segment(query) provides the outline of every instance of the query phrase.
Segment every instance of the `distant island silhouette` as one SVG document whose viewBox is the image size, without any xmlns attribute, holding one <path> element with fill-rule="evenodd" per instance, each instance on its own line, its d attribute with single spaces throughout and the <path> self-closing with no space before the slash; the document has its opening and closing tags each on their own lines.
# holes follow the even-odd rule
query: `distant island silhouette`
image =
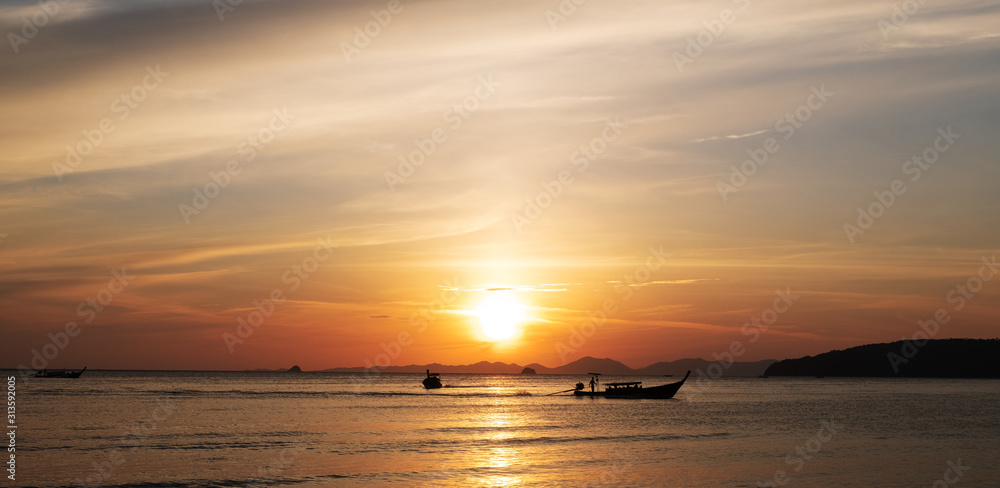
<svg viewBox="0 0 1000 488">
<path fill-rule="evenodd" d="M 444 365 L 437 363 L 421 365 L 389 366 L 378 370 L 382 372 L 393 373 L 399 372 L 408 373 L 422 373 L 428 370 L 443 373 L 524 374 L 530 369 L 537 374 L 586 374 L 590 372 L 598 372 L 609 375 L 619 375 L 623 376 L 636 375 L 660 376 L 667 375 L 683 375 L 688 371 L 703 370 L 715 362 L 702 359 L 687 358 L 669 362 L 658 362 L 642 368 L 634 369 L 618 361 L 608 358 L 599 359 L 588 356 L 558 367 L 550 368 L 537 363 L 533 363 L 523 366 L 514 363 L 490 362 L 484 361 L 467 365 Z M 725 376 L 760 376 L 775 360 L 764 360 L 753 362 L 735 362 L 725 371 Z M 345 372 L 356 373 L 365 371 L 363 367 L 328 368 L 321 372 Z"/>
<path fill-rule="evenodd" d="M 832 351 L 814 356 L 782 360 L 770 365 L 764 374 L 769 376 L 911 377 L 934 378 L 1000 378 L 1000 339 L 940 339 L 921 341 L 899 341 L 890 343 L 872 344 Z"/>
<path fill-rule="evenodd" d="M 724 370 L 723 376 L 736 377 L 800 376 L 829 377 L 1000 378 L 1000 339 L 938 339 L 922 341 L 898 341 L 890 343 L 869 344 L 793 359 L 734 362 Z M 428 370 L 441 373 L 506 374 L 559 374 L 576 375 L 597 372 L 607 375 L 630 376 L 680 376 L 689 371 L 697 374 L 718 362 L 695 358 L 688 358 L 667 362 L 658 362 L 642 368 L 632 368 L 614 359 L 587 356 L 561 366 L 550 368 L 534 362 L 525 366 L 512 363 L 482 361 L 465 365 L 445 365 L 438 363 L 381 367 L 378 372 L 393 373 L 423 373 Z M 311 372 L 362 373 L 366 367 L 338 367 Z M 297 365 L 289 369 L 270 370 L 260 369 L 253 371 L 276 371 L 303 372 Z"/>
<path fill-rule="evenodd" d="M 734 362 L 724 370 L 722 376 L 737 377 L 801 376 L 826 377 L 1000 378 L 1000 339 L 938 339 L 921 341 L 898 341 L 890 343 L 869 344 L 793 359 Z M 484 374 L 558 374 L 577 375 L 598 372 L 607 375 L 630 376 L 680 376 L 691 370 L 695 375 L 718 362 L 695 358 L 688 358 L 667 362 L 658 362 L 642 368 L 634 369 L 614 359 L 587 356 L 561 366 L 550 368 L 534 362 L 525 366 L 512 363 L 482 361 L 465 365 L 445 365 L 438 363 L 379 367 L 379 373 L 423 373 L 428 370 L 440 373 L 459 374 L 463 373 Z M 312 372 L 362 373 L 366 367 L 337 367 Z M 253 371 L 276 371 L 303 372 L 297 365 L 289 369 L 270 370 L 260 369 Z"/>
</svg>

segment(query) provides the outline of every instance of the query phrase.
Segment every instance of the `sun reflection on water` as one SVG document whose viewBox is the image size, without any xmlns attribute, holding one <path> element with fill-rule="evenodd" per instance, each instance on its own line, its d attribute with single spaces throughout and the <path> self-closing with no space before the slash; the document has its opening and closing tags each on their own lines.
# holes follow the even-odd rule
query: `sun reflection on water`
<svg viewBox="0 0 1000 488">
<path fill-rule="evenodd" d="M 482 439 L 488 440 L 490 445 L 477 460 L 477 467 L 484 468 L 482 483 L 487 486 L 514 486 L 522 482 L 521 477 L 514 473 L 523 459 L 519 448 L 506 446 L 507 441 L 514 438 L 517 430 L 523 426 L 523 422 L 519 417 L 512 415 L 508 408 L 502 404 L 502 400 L 498 400 L 496 407 L 482 417 L 480 422 L 483 432 Z"/>
</svg>

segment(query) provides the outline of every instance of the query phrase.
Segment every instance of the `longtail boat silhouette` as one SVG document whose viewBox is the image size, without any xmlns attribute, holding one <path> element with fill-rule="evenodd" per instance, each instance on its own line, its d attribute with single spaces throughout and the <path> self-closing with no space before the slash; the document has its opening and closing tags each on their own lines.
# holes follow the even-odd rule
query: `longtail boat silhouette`
<svg viewBox="0 0 1000 488">
<path fill-rule="evenodd" d="M 690 375 L 689 370 L 684 378 L 679 382 L 644 388 L 641 381 L 606 383 L 604 391 L 597 391 L 595 387 L 599 384 L 599 373 L 591 373 L 591 391 L 586 391 L 582 382 L 576 384 L 573 394 L 579 397 L 631 398 L 648 399 L 668 399 L 674 396 Z"/>
<path fill-rule="evenodd" d="M 63 369 L 53 369 L 55 370 L 43 369 L 35 372 L 31 377 L 42 378 L 79 378 L 87 368 L 85 367 L 81 370 L 74 371 Z"/>
</svg>

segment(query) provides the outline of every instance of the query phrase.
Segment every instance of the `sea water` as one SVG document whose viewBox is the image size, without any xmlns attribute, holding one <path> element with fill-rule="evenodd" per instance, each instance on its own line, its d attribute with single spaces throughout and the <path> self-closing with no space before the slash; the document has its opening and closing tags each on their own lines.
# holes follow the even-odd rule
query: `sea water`
<svg viewBox="0 0 1000 488">
<path fill-rule="evenodd" d="M 993 380 L 791 378 L 731 378 L 697 382 L 694 374 L 671 400 L 577 398 L 562 392 L 587 376 L 442 374 L 445 389 L 426 391 L 420 384 L 423 374 L 383 374 L 369 377 L 336 373 L 87 371 L 80 379 L 17 378 L 16 479 L 1 486 L 133 486 L 160 487 L 294 486 L 298 487 L 439 486 L 556 487 L 601 486 L 755 487 L 764 486 L 967 487 L 1000 486 L 1000 382 Z M 640 381 L 651 387 L 681 379 L 658 377 L 604 377 L 604 381 Z"/>
</svg>

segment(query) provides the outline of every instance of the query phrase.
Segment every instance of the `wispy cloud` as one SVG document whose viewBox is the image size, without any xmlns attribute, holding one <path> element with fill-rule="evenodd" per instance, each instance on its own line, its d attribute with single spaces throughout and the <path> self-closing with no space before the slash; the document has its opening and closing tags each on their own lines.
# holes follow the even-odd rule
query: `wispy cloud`
<svg viewBox="0 0 1000 488">
<path fill-rule="evenodd" d="M 747 133 L 716 136 L 712 136 L 693 140 L 690 142 L 697 143 L 718 140 L 727 140 L 740 139 L 769 132 L 769 129 L 763 129 L 761 130 L 755 131 Z"/>
</svg>

